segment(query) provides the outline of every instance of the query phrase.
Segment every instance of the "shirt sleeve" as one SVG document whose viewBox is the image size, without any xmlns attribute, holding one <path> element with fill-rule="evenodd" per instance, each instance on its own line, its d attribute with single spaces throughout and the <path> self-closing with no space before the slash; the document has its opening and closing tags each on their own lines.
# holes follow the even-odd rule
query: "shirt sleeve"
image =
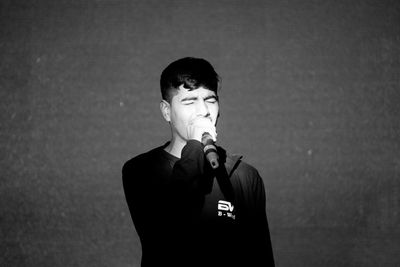
<svg viewBox="0 0 400 267">
<path fill-rule="evenodd" d="M 195 140 L 189 140 L 183 149 L 180 158 L 174 165 L 171 172 L 164 173 L 158 169 L 162 162 L 153 162 L 161 160 L 160 158 L 144 157 L 126 163 L 122 169 L 123 183 L 126 198 L 133 222 L 142 244 L 142 263 L 150 262 L 161 260 L 165 263 L 172 263 L 176 266 L 180 265 L 177 259 L 183 259 L 182 255 L 185 255 L 190 248 L 185 247 L 192 231 L 192 221 L 195 217 L 196 203 L 200 202 L 199 182 L 204 172 L 204 156 L 202 144 Z M 147 256 L 150 251 L 151 255 Z"/>
<path fill-rule="evenodd" d="M 202 178 L 205 174 L 204 167 L 204 163 L 205 159 L 203 151 L 203 145 L 199 141 L 195 140 L 189 140 L 182 150 L 181 157 L 175 164 L 172 171 L 170 189 L 173 193 L 173 197 L 181 200 L 180 198 L 186 199 L 187 197 L 196 196 L 200 193 L 200 185 Z"/>
<path fill-rule="evenodd" d="M 252 175 L 253 175 L 251 187 L 253 196 L 252 201 L 253 211 L 253 215 L 249 217 L 251 219 L 249 227 L 251 230 L 251 235 L 255 238 L 253 239 L 254 245 L 255 261 L 263 264 L 258 266 L 274 266 L 274 260 L 267 217 L 266 210 L 266 196 L 265 189 L 263 181 L 258 172 L 259 171 L 254 171 Z"/>
<path fill-rule="evenodd" d="M 181 157 L 174 165 L 166 191 L 168 192 L 167 201 L 169 208 L 169 216 L 171 219 L 171 231 L 175 232 L 174 237 L 174 245 L 182 251 L 187 251 L 184 253 L 189 253 L 185 244 L 190 243 L 191 235 L 196 232 L 195 226 L 201 211 L 204 196 L 201 190 L 201 183 L 205 178 L 203 145 L 199 141 L 193 140 L 189 140 L 186 145 L 182 150 Z"/>
</svg>

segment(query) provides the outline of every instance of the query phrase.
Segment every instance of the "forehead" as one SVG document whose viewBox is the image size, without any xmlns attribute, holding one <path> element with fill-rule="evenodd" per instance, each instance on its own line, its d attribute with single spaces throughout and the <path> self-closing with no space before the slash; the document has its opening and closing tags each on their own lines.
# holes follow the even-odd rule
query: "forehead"
<svg viewBox="0 0 400 267">
<path fill-rule="evenodd" d="M 216 93 L 213 91 L 201 86 L 199 88 L 191 90 L 189 89 L 184 88 L 182 84 L 177 90 L 175 95 L 174 98 L 176 97 L 178 100 L 183 98 L 190 97 L 201 97 L 203 98 L 211 96 L 216 96 Z"/>
</svg>

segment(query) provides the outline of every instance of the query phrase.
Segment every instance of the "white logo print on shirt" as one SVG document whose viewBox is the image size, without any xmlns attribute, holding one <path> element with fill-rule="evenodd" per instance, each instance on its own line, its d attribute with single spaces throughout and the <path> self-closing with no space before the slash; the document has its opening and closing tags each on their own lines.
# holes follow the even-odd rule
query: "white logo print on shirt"
<svg viewBox="0 0 400 267">
<path fill-rule="evenodd" d="M 222 200 L 219 200 L 218 203 L 218 216 L 228 217 L 233 219 L 234 220 L 235 220 L 234 207 L 234 205 L 230 202 Z"/>
</svg>

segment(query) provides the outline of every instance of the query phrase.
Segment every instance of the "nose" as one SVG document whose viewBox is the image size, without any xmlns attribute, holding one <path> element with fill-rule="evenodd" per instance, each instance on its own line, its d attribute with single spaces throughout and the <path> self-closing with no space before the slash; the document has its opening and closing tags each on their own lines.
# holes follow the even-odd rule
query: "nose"
<svg viewBox="0 0 400 267">
<path fill-rule="evenodd" d="M 203 100 L 199 101 L 198 101 L 196 108 L 196 111 L 198 116 L 209 117 L 210 115 L 210 113 L 207 105 L 205 101 Z"/>
</svg>

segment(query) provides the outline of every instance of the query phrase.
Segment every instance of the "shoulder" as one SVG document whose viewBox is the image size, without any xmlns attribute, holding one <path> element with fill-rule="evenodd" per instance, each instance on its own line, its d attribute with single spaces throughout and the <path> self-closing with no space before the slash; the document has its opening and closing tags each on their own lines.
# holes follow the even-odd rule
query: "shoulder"
<svg viewBox="0 0 400 267">
<path fill-rule="evenodd" d="M 136 192 L 146 184 L 151 183 L 151 179 L 147 179 L 153 177 L 150 172 L 155 169 L 153 165 L 158 162 L 158 158 L 161 153 L 159 152 L 160 147 L 153 149 L 149 151 L 138 155 L 130 159 L 123 164 L 122 171 L 122 182 L 125 192 L 129 195 L 134 191 Z"/>
<path fill-rule="evenodd" d="M 253 166 L 245 161 L 240 157 L 234 155 L 227 157 L 227 166 L 228 172 L 230 176 L 231 181 L 235 183 L 240 183 L 241 187 L 247 188 L 250 187 L 255 188 L 260 187 L 264 187 L 263 181 L 257 169 Z"/>
<path fill-rule="evenodd" d="M 237 174 L 241 177 L 252 180 L 262 180 L 258 171 L 255 167 L 246 162 L 241 160 L 237 167 Z"/>
<path fill-rule="evenodd" d="M 227 155 L 226 158 L 226 166 L 229 173 L 238 175 L 242 177 L 248 176 L 251 177 L 259 176 L 258 170 L 256 168 L 244 161 L 242 156 L 236 155 Z"/>
<path fill-rule="evenodd" d="M 132 172 L 136 172 L 141 169 L 148 168 L 148 165 L 155 160 L 153 159 L 159 155 L 159 151 L 162 147 L 158 147 L 144 153 L 138 155 L 130 159 L 123 164 L 122 170 L 123 176 L 124 176 Z"/>
<path fill-rule="evenodd" d="M 232 187 L 234 191 L 236 199 L 246 209 L 251 210 L 259 205 L 264 205 L 265 201 L 266 192 L 263 180 L 260 175 L 257 169 L 248 163 L 244 161 L 240 158 L 239 160 L 234 160 L 227 158 L 227 163 L 235 164 L 230 174 L 229 179 L 231 181 Z"/>
<path fill-rule="evenodd" d="M 218 152 L 222 158 L 225 164 L 224 163 L 228 176 L 228 177 L 241 180 L 243 182 L 248 182 L 254 180 L 258 181 L 261 180 L 258 170 L 254 167 L 243 160 L 243 155 L 233 154 L 227 153 L 227 151 L 221 147 L 218 147 Z"/>
</svg>

